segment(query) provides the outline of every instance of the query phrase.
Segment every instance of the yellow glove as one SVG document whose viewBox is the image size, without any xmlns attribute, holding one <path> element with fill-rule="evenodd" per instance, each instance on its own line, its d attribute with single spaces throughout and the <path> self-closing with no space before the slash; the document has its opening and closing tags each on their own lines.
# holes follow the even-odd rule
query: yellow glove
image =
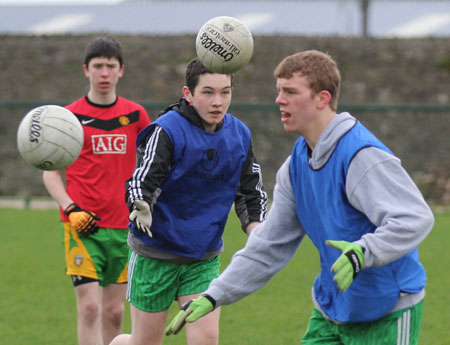
<svg viewBox="0 0 450 345">
<path fill-rule="evenodd" d="M 88 236 L 97 232 L 99 228 L 98 224 L 97 224 L 96 220 L 102 220 L 94 213 L 80 208 L 77 204 L 73 203 L 66 207 L 64 212 L 68 217 L 71 224 L 75 231 L 77 231 L 80 235 L 84 236 Z"/>
</svg>

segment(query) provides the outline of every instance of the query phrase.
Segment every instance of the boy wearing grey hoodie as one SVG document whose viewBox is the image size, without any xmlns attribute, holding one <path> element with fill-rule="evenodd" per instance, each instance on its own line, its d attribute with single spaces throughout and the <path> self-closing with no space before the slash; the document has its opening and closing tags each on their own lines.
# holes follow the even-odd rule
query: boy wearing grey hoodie
<svg viewBox="0 0 450 345">
<path fill-rule="evenodd" d="M 278 171 L 272 207 L 266 220 L 253 231 L 244 249 L 236 253 L 227 269 L 212 282 L 205 293 L 184 306 L 167 328 L 166 335 L 176 334 L 186 322 L 193 322 L 219 306 L 233 303 L 261 288 L 292 258 L 306 234 L 319 250 L 321 269 L 312 289 L 314 310 L 301 344 L 369 345 L 390 344 L 412 345 L 418 343 L 426 276 L 418 257 L 418 245 L 427 237 L 434 224 L 433 214 L 416 186 L 393 153 L 355 118 L 347 113 L 336 114 L 341 75 L 334 60 L 322 52 L 312 50 L 302 52 L 286 57 L 275 70 L 278 95 L 276 99 L 285 131 L 300 134 L 291 154 Z"/>
</svg>

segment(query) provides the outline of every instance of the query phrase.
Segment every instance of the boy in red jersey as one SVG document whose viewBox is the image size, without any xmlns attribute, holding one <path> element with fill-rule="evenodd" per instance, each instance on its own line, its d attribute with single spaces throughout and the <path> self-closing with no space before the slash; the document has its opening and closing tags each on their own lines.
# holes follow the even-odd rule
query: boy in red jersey
<svg viewBox="0 0 450 345">
<path fill-rule="evenodd" d="M 116 86 L 124 71 L 123 59 L 120 43 L 115 39 L 108 37 L 98 37 L 87 45 L 83 67 L 84 73 L 91 83 L 88 94 L 66 107 L 76 115 L 83 126 L 84 134 L 84 144 L 79 158 L 65 170 L 66 182 L 65 187 L 60 171 L 45 171 L 43 175 L 44 183 L 50 195 L 57 201 L 61 208 L 61 220 L 63 224 L 66 264 L 66 274 L 72 277 L 77 302 L 78 324 L 78 345 L 95 345 L 108 344 L 117 334 L 121 333 L 127 278 L 128 254 L 127 237 L 129 211 L 125 202 L 125 182 L 132 174 L 135 167 L 136 145 L 137 134 L 150 123 L 149 116 L 142 106 L 116 95 Z"/>
</svg>

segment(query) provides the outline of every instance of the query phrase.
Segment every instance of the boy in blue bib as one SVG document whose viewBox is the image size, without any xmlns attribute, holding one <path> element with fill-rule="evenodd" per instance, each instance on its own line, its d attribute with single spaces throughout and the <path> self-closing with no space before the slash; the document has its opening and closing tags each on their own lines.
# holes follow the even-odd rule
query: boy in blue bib
<svg viewBox="0 0 450 345">
<path fill-rule="evenodd" d="M 175 299 L 181 305 L 203 293 L 220 271 L 219 255 L 223 250 L 222 234 L 233 202 L 244 232 L 248 235 L 266 216 L 267 196 L 263 188 L 261 170 L 253 153 L 250 131 L 244 123 L 227 112 L 232 96 L 232 75 L 214 73 L 203 66 L 197 58 L 189 63 L 186 72 L 186 85 L 182 88 L 183 98 L 178 102 L 170 106 L 149 126 L 141 132 L 137 140 L 138 151 L 136 169 L 126 184 L 126 196 L 130 211 L 131 230 L 128 240 L 131 251 L 129 266 L 129 280 L 127 298 L 131 302 L 132 334 L 118 336 L 111 344 L 162 344 L 169 307 Z M 218 343 L 220 310 L 218 308 L 200 323 L 186 329 L 187 344 L 197 344 L 214 345 Z"/>
</svg>

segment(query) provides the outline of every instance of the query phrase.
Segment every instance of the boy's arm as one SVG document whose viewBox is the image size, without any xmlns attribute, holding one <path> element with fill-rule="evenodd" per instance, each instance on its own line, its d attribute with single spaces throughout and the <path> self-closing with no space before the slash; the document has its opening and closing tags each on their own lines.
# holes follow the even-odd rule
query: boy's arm
<svg viewBox="0 0 450 345">
<path fill-rule="evenodd" d="M 99 226 L 96 221 L 102 220 L 91 211 L 83 209 L 75 203 L 66 191 L 64 183 L 62 179 L 60 171 L 44 171 L 43 176 L 44 185 L 51 196 L 59 205 L 63 209 L 65 214 L 67 215 L 72 226 L 77 232 L 85 236 L 92 234 L 98 231 Z"/>
<path fill-rule="evenodd" d="M 305 235 L 304 231 L 297 216 L 295 199 L 290 181 L 289 168 L 289 157 L 277 173 L 273 202 L 267 218 L 248 239 L 244 248 L 238 251 L 233 257 L 231 262 L 220 276 L 212 281 L 207 290 L 199 297 L 183 305 L 181 310 L 169 324 L 166 330 L 166 335 L 177 334 L 186 322 L 193 322 L 219 306 L 233 303 L 251 294 L 268 283 L 270 279 L 288 263 L 297 250 Z"/>
<path fill-rule="evenodd" d="M 74 202 L 71 198 L 66 191 L 64 183 L 61 176 L 61 171 L 57 170 L 58 171 L 43 171 L 43 181 L 46 188 L 51 197 L 56 201 L 63 210 L 67 208 L 70 204 Z"/>
<path fill-rule="evenodd" d="M 371 222 L 377 226 L 375 232 L 366 234 L 356 243 L 365 248 L 365 258 L 363 267 L 380 266 L 391 262 L 401 257 L 415 248 L 424 240 L 431 230 L 434 222 L 433 215 L 419 190 L 402 166 L 399 159 L 386 152 L 374 147 L 370 147 L 359 151 L 352 161 L 347 174 L 346 190 L 349 201 L 357 209 L 366 215 Z"/>
<path fill-rule="evenodd" d="M 136 167 L 132 176 L 126 181 L 126 202 L 131 211 L 135 200 L 143 200 L 147 202 L 152 210 L 161 191 L 160 188 L 170 170 L 173 149 L 171 141 L 169 137 L 162 127 L 156 124 L 143 140 L 139 144 L 137 150 L 137 160 Z"/>
<path fill-rule="evenodd" d="M 250 144 L 247 157 L 242 169 L 241 174 L 239 190 L 235 199 L 235 210 L 241 222 L 243 230 L 248 234 L 261 222 L 266 218 L 267 210 L 267 194 L 264 190 L 263 185 L 261 168 L 256 159 L 253 153 L 251 142 Z"/>
<path fill-rule="evenodd" d="M 273 196 L 273 201 L 267 217 L 253 232 L 249 237 L 244 248 L 235 253 L 231 262 L 220 276 L 212 282 L 205 293 L 212 297 L 217 302 L 216 306 L 234 303 L 240 299 L 254 292 L 263 286 L 279 271 L 288 263 L 296 252 L 305 235 L 305 233 L 297 216 L 295 199 L 290 181 L 289 168 L 290 156 L 283 164 L 277 173 Z"/>
</svg>

